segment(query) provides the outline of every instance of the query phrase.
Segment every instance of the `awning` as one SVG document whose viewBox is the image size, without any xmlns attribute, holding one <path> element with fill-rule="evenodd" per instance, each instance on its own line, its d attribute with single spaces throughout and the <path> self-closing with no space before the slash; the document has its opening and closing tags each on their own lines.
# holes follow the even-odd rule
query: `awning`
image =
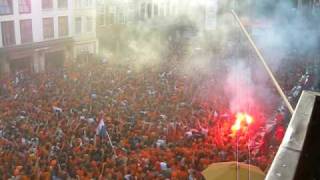
<svg viewBox="0 0 320 180">
<path fill-rule="evenodd" d="M 61 44 L 63 44 L 65 46 L 69 46 L 73 44 L 73 40 L 70 36 L 70 38 L 67 38 L 52 40 L 47 41 L 30 43 L 26 44 L 12 46 L 8 47 L 0 48 L 0 53 L 3 54 L 4 57 L 8 57 L 10 59 L 16 59 L 26 57 L 32 55 L 35 50 L 40 49 L 45 49 L 58 48 L 60 47 L 61 49 Z"/>
</svg>

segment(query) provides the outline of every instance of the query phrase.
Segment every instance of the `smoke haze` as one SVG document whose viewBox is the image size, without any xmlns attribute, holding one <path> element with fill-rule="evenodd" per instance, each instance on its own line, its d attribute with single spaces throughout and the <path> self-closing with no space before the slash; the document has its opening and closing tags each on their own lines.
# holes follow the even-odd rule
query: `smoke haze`
<svg viewBox="0 0 320 180">
<path fill-rule="evenodd" d="M 156 20 L 149 22 L 150 28 L 141 28 L 141 26 L 134 28 L 134 34 L 126 44 L 130 53 L 130 62 L 136 71 L 142 71 L 146 68 L 166 63 L 166 61 L 176 61 L 178 71 L 182 78 L 189 78 L 189 82 L 196 85 L 193 95 L 203 100 L 211 102 L 215 102 L 222 97 L 229 99 L 228 106 L 232 112 L 245 111 L 250 111 L 253 109 L 259 109 L 263 111 L 269 111 L 272 104 L 279 102 L 280 96 L 277 95 L 265 71 L 241 30 L 227 8 L 224 8 L 228 11 L 218 14 L 217 18 L 218 22 L 217 29 L 210 31 L 203 31 L 203 24 L 198 22 L 201 17 L 201 12 L 193 13 L 181 13 L 174 18 L 166 19 L 165 17 L 157 28 L 153 28 L 153 24 L 156 24 Z M 272 13 L 266 13 L 269 9 L 270 3 L 263 8 L 259 7 L 254 13 L 241 13 L 241 19 L 248 21 L 246 25 L 268 63 L 274 73 L 283 71 L 288 69 L 281 69 L 284 63 L 289 69 L 291 59 L 299 59 L 304 62 L 306 55 L 318 53 L 319 41 L 319 21 L 316 27 L 313 19 L 300 12 L 289 2 L 279 2 L 274 2 L 271 9 Z M 242 12 L 247 10 L 238 8 L 237 11 Z M 196 10 L 204 10 L 200 6 Z M 240 7 L 247 8 L 247 6 L 238 6 Z"/>
</svg>

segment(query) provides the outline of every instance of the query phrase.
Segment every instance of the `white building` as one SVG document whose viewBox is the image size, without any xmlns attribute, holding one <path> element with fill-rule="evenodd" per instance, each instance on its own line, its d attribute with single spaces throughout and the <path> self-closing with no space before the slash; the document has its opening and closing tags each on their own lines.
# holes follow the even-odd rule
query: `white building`
<svg viewBox="0 0 320 180">
<path fill-rule="evenodd" d="M 129 23 L 133 21 L 135 17 L 134 16 L 135 12 L 136 12 L 134 8 L 136 8 L 135 5 L 136 2 L 133 0 L 98 0 L 97 3 L 97 24 L 98 28 L 101 28 L 116 24 L 121 24 L 123 25 Z"/>
<path fill-rule="evenodd" d="M 74 57 L 85 54 L 96 54 L 98 50 L 98 41 L 96 35 L 96 16 L 97 18 L 96 9 L 96 0 L 72 0 L 70 1 L 74 2 L 74 6 L 72 10 L 73 15 L 73 32 L 74 46 Z"/>
<path fill-rule="evenodd" d="M 96 53 L 97 49 L 97 41 L 95 28 L 96 26 L 95 21 L 96 17 L 95 4 L 95 0 L 0 0 L 0 72 L 8 72 L 23 69 L 27 69 L 36 72 L 41 72 L 48 68 L 57 68 L 63 66 L 65 60 L 79 57 L 84 54 Z"/>
<path fill-rule="evenodd" d="M 98 26 L 107 26 L 110 24 L 121 24 L 138 23 L 144 26 L 149 24 L 158 25 L 165 24 L 178 17 L 183 15 L 187 16 L 195 21 L 206 30 L 213 30 L 216 28 L 218 7 L 218 0 L 200 0 L 196 1 L 188 0 L 100 0 L 97 8 L 98 16 Z"/>
</svg>

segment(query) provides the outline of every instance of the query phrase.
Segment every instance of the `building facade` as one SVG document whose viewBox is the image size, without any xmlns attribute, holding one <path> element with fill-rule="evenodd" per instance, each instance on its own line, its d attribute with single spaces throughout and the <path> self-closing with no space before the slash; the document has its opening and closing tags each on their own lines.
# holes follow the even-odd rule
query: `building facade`
<svg viewBox="0 0 320 180">
<path fill-rule="evenodd" d="M 124 0 L 120 1 L 116 0 L 98 0 L 97 3 L 97 27 L 100 28 L 105 28 L 111 25 L 117 25 L 121 24 L 124 25 L 131 22 L 135 19 L 135 5 L 134 7 L 135 2 L 132 0 Z"/>
<path fill-rule="evenodd" d="M 96 11 L 96 0 L 71 0 L 73 3 L 72 13 L 73 23 L 72 28 L 73 26 L 73 35 L 72 35 L 74 42 L 74 53 L 73 51 L 74 58 L 87 58 L 88 55 L 97 54 L 98 50 L 98 42 L 96 34 L 96 16 L 97 18 Z"/>
<path fill-rule="evenodd" d="M 36 72 L 41 72 L 51 68 L 58 68 L 62 67 L 65 61 L 71 59 L 75 59 L 84 54 L 94 54 L 97 50 L 97 41 L 95 28 L 96 26 L 95 21 L 96 17 L 95 10 L 95 0 L 39 0 L 35 1 L 31 0 L 0 0 L 0 72 L 5 73 L 22 70 L 26 70 Z"/>
<path fill-rule="evenodd" d="M 205 0 L 196 1 L 172 0 L 125 0 L 121 1 L 111 0 L 98 0 L 97 12 L 98 18 L 97 22 L 98 28 L 116 24 L 141 24 L 144 26 L 150 24 L 157 25 L 169 22 L 179 16 L 184 15 L 194 18 L 197 18 L 196 21 L 202 24 L 204 28 L 209 30 L 215 29 L 216 25 L 216 21 L 218 9 L 218 0 L 213 0 L 209 1 Z"/>
</svg>

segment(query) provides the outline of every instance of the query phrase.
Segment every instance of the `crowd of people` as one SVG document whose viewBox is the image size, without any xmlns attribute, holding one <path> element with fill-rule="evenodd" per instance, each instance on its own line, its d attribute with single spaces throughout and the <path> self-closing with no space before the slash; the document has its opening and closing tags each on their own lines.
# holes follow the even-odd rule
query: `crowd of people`
<svg viewBox="0 0 320 180">
<path fill-rule="evenodd" d="M 276 143 L 266 143 L 261 133 L 265 127 L 261 125 L 264 121 L 259 115 L 255 115 L 256 123 L 245 130 L 233 133 L 231 128 L 236 116 L 219 104 L 224 104 L 222 97 L 218 97 L 215 104 L 209 105 L 196 100 L 187 88 L 190 82 L 184 77 L 177 74 L 174 68 L 151 68 L 138 72 L 127 66 L 93 62 L 85 64 L 69 64 L 62 70 L 37 74 L 22 72 L 1 79 L 0 114 L 0 179 L 52 179 L 56 180 L 65 179 L 155 179 L 204 179 L 201 173 L 210 163 L 236 160 L 253 164 L 265 170 L 272 161 L 283 134 L 280 133 L 279 138 L 274 138 Z M 105 130 L 98 127 L 102 121 L 105 126 Z"/>
</svg>

